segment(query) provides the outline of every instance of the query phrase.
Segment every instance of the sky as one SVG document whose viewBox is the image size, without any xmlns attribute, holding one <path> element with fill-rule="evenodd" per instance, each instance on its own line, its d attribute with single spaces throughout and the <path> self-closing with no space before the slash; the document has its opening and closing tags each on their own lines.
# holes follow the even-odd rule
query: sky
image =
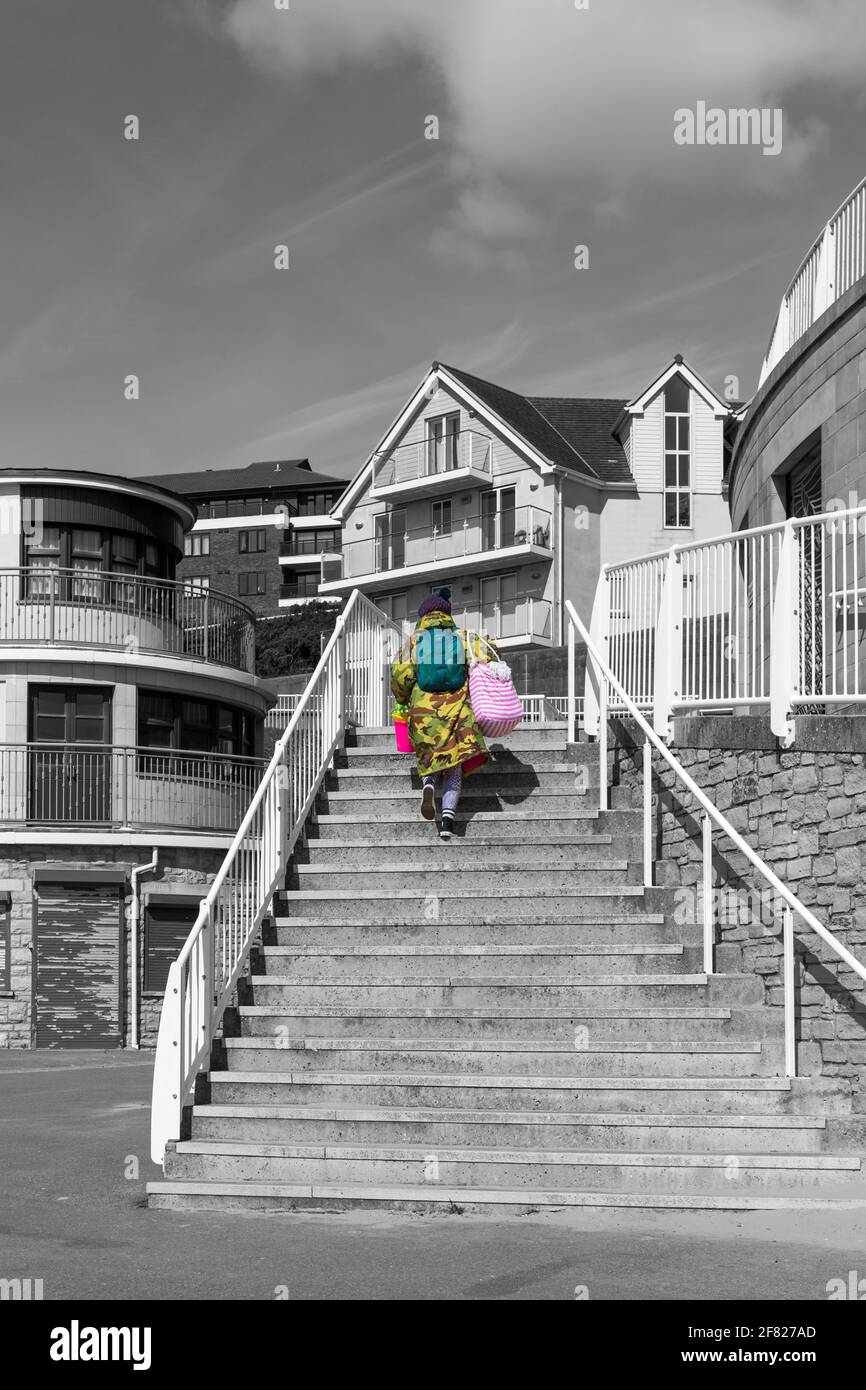
<svg viewBox="0 0 866 1390">
<path fill-rule="evenodd" d="M 135 477 L 306 456 L 322 472 L 349 478 L 369 454 L 434 359 L 530 394 L 633 397 L 679 352 L 719 391 L 734 376 L 744 399 L 753 393 L 781 296 L 822 225 L 862 177 L 866 35 L 861 0 L 410 0 L 62 0 L 2 0 L 0 7 L 0 394 L 2 467 L 67 467 Z M 758 145 L 685 145 L 675 142 L 676 113 L 699 104 L 781 111 L 782 151 L 767 156 Z M 138 139 L 123 138 L 129 115 L 138 119 Z M 288 269 L 274 264 L 280 246 L 288 246 Z M 130 376 L 138 377 L 138 399 L 126 399 Z"/>
</svg>

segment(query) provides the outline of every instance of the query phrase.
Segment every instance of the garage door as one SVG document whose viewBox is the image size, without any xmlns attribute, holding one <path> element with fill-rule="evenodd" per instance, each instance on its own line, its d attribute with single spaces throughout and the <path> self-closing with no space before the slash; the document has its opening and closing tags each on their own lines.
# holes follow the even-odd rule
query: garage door
<svg viewBox="0 0 866 1390">
<path fill-rule="evenodd" d="M 120 959 L 120 887 L 116 884 L 91 884 L 43 883 L 37 888 L 36 971 L 36 1045 L 43 1047 L 117 1047 L 121 1044 L 120 1012 L 121 964 Z"/>
</svg>

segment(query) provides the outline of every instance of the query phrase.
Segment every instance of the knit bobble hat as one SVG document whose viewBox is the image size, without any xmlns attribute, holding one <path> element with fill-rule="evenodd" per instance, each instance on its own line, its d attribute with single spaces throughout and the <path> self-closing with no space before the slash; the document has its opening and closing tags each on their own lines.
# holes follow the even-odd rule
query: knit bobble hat
<svg viewBox="0 0 866 1390">
<path fill-rule="evenodd" d="M 423 601 L 419 607 L 418 612 L 419 619 L 432 612 L 439 611 L 451 615 L 451 588 L 445 587 L 437 590 Z"/>
</svg>

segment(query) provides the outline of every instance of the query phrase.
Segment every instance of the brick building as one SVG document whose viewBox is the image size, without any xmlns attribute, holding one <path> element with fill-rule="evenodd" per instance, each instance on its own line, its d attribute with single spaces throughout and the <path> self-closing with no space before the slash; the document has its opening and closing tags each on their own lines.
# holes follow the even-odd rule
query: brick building
<svg viewBox="0 0 866 1390">
<path fill-rule="evenodd" d="M 340 524 L 328 516 L 345 486 L 344 481 L 313 471 L 307 459 L 254 463 L 244 468 L 172 474 L 149 480 L 182 495 L 196 509 L 197 521 L 186 539 L 184 556 L 177 569 L 178 578 L 201 588 L 214 588 L 239 597 L 259 617 L 272 617 L 283 607 L 317 598 L 321 552 L 340 549 Z"/>
</svg>

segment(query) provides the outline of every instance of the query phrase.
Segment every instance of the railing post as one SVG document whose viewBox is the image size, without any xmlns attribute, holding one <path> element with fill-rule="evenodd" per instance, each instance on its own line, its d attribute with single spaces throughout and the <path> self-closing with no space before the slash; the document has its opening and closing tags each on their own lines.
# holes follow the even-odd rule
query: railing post
<svg viewBox="0 0 866 1390">
<path fill-rule="evenodd" d="M 204 649 L 203 653 L 205 661 L 209 659 L 210 636 L 209 635 L 209 594 L 207 590 L 204 591 L 203 616 L 203 645 Z"/>
<path fill-rule="evenodd" d="M 602 677 L 601 682 L 600 696 L 598 746 L 599 750 L 599 808 L 601 812 L 607 811 L 609 803 L 608 792 L 608 683 L 606 677 Z"/>
<path fill-rule="evenodd" d="M 714 934 L 712 876 L 712 822 L 710 816 L 705 812 L 702 818 L 702 906 L 703 928 L 703 968 L 706 975 L 714 974 Z"/>
<path fill-rule="evenodd" d="M 576 635 L 574 625 L 569 618 L 567 622 L 568 685 L 567 708 L 567 740 L 568 744 L 576 743 Z"/>
<path fill-rule="evenodd" d="M 650 888 L 653 884 L 652 803 L 652 751 L 650 741 L 645 738 L 643 748 L 643 848 L 644 870 L 644 886 Z"/>
<path fill-rule="evenodd" d="M 590 627 L 590 638 L 595 643 L 604 659 L 610 663 L 609 643 L 610 625 L 610 582 L 608 572 L 603 569 L 600 574 L 594 598 Z M 584 682 L 584 729 L 587 735 L 594 737 L 599 733 L 599 707 L 600 699 L 599 676 L 587 652 Z M 573 636 L 573 625 L 566 617 Z"/>
<path fill-rule="evenodd" d="M 812 310 L 812 323 L 834 303 L 835 294 L 835 285 L 836 243 L 834 226 L 831 222 L 826 228 L 822 238 L 816 265 Z"/>
<path fill-rule="evenodd" d="M 787 904 L 784 912 L 783 935 L 784 1018 L 786 1076 L 790 1078 L 797 1076 L 795 995 L 795 966 L 793 916 L 792 909 Z"/>
<path fill-rule="evenodd" d="M 683 585 L 681 561 L 676 548 L 672 548 L 669 554 L 663 579 L 655 642 L 653 726 L 657 734 L 668 743 L 673 736 L 672 713 L 681 693 L 683 661 Z"/>
<path fill-rule="evenodd" d="M 793 702 L 797 692 L 801 623 L 799 607 L 799 558 L 796 532 L 790 520 L 785 523 L 779 555 L 779 567 L 771 618 L 770 645 L 770 713 L 771 731 L 788 748 L 794 741 L 796 725 L 793 716 Z"/>
</svg>

